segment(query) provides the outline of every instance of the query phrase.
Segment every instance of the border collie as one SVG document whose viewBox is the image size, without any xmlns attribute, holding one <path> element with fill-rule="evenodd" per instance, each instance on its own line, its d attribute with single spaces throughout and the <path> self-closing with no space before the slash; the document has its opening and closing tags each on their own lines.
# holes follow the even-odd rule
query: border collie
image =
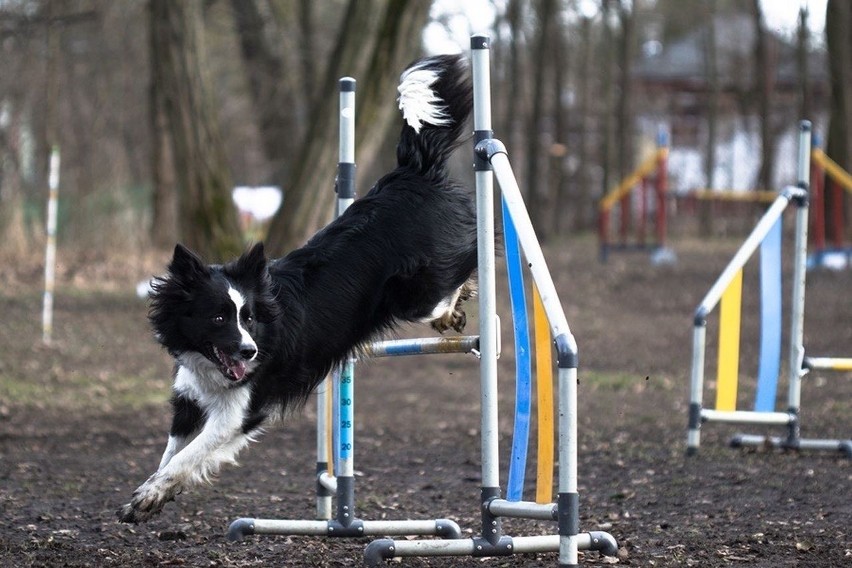
<svg viewBox="0 0 852 568">
<path fill-rule="evenodd" d="M 328 372 L 372 340 L 403 322 L 430 322 L 439 331 L 462 330 L 466 320 L 460 304 L 473 293 L 477 256 L 475 206 L 471 192 L 448 179 L 446 161 L 461 140 L 473 102 L 468 67 L 463 57 L 442 55 L 420 59 L 404 70 L 398 90 L 404 123 L 397 148 L 397 168 L 380 179 L 370 191 L 301 247 L 282 258 L 266 260 L 262 244 L 257 244 L 236 260 L 223 265 L 207 265 L 189 249 L 177 244 L 166 275 L 154 280 L 149 317 L 156 339 L 175 359 L 172 426 L 159 467 L 133 494 L 131 501 L 116 511 L 120 522 L 146 522 L 183 490 L 211 479 L 269 424 L 302 405 Z"/>
</svg>

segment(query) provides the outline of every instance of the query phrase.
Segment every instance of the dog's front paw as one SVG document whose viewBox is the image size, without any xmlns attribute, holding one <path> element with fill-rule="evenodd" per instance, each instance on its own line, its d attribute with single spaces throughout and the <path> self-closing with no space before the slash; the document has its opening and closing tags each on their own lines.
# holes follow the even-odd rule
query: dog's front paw
<svg viewBox="0 0 852 568">
<path fill-rule="evenodd" d="M 179 487 L 168 480 L 153 476 L 136 490 L 130 503 L 124 505 L 117 510 L 116 514 L 120 522 L 131 523 L 146 522 L 161 512 L 166 503 L 173 500 L 180 491 Z"/>
</svg>

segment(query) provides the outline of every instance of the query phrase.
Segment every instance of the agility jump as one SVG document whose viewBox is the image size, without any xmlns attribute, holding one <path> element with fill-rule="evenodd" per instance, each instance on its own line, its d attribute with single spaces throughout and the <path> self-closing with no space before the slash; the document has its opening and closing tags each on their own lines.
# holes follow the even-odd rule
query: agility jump
<svg viewBox="0 0 852 568">
<path fill-rule="evenodd" d="M 832 257 L 839 257 L 844 267 L 852 267 L 852 247 L 845 240 L 845 225 L 843 201 L 844 190 L 852 195 L 852 176 L 829 157 L 825 153 L 820 146 L 818 137 L 814 136 L 813 148 L 811 152 L 811 200 L 814 206 L 811 224 L 813 232 L 812 243 L 814 247 L 814 253 L 809 261 L 809 266 L 821 266 L 830 265 Z M 825 201 L 830 200 L 832 206 L 831 232 L 826 229 L 826 216 Z"/>
<path fill-rule="evenodd" d="M 611 251 L 635 250 L 661 250 L 665 248 L 667 227 L 666 204 L 668 185 L 668 136 L 662 129 L 657 136 L 657 150 L 645 159 L 636 169 L 613 188 L 600 200 L 598 210 L 598 232 L 601 261 L 606 261 Z M 647 236 L 651 207 L 653 206 L 654 236 L 650 241 Z M 618 225 L 617 241 L 613 242 L 611 225 L 613 216 L 617 217 Z"/>
<path fill-rule="evenodd" d="M 694 316 L 693 347 L 687 452 L 695 455 L 700 445 L 700 426 L 706 422 L 716 422 L 786 426 L 787 437 L 768 437 L 743 434 L 734 438 L 732 446 L 770 446 L 779 448 L 839 451 L 852 458 L 852 440 L 803 439 L 800 435 L 800 398 L 802 377 L 811 369 L 852 370 L 852 358 L 806 357 L 803 342 L 803 330 L 808 231 L 808 202 L 811 124 L 805 120 L 800 124 L 796 187 L 786 187 L 776 198 L 696 309 Z M 742 283 L 743 267 L 760 247 L 761 334 L 756 395 L 753 410 L 737 410 Z M 782 220 L 785 209 L 791 205 L 796 207 L 793 281 L 792 285 L 788 381 L 788 406 L 786 411 L 775 411 L 775 405 L 782 353 Z M 703 408 L 707 316 L 720 304 L 716 396 L 714 408 Z"/>
<path fill-rule="evenodd" d="M 579 550 L 596 550 L 611 556 L 618 550 L 614 537 L 602 532 L 579 533 L 579 498 L 577 492 L 577 350 L 502 144 L 491 136 L 488 39 L 481 35 L 472 37 L 474 86 L 475 160 L 477 195 L 480 335 L 472 336 L 384 341 L 368 346 L 367 357 L 455 353 L 472 353 L 479 358 L 481 387 L 482 477 L 481 497 L 483 525 L 480 538 L 462 539 L 459 526 L 451 520 L 372 521 L 359 519 L 355 510 L 354 455 L 354 359 L 347 362 L 335 375 L 332 386 L 321 387 L 317 402 L 317 520 L 238 519 L 231 524 L 228 535 L 232 541 L 253 534 L 281 534 L 337 537 L 392 536 L 438 536 L 438 540 L 373 541 L 365 551 L 365 562 L 373 567 L 390 558 L 404 556 L 502 556 L 530 552 L 559 552 L 559 566 L 577 566 Z M 516 426 L 511 459 L 507 498 L 502 500 L 499 479 L 497 358 L 501 349 L 496 304 L 493 204 L 493 174 L 497 175 L 503 194 L 507 264 L 512 297 L 516 350 L 518 354 Z M 534 283 L 533 302 L 539 413 L 539 451 L 536 502 L 522 502 L 529 430 L 531 399 L 530 343 L 522 273 L 522 249 Z M 338 212 L 344 211 L 354 198 L 354 79 L 341 79 L 341 142 L 337 184 Z M 552 504 L 553 440 L 553 404 L 551 346 L 557 346 L 559 374 L 559 498 Z M 559 534 L 536 537 L 509 537 L 502 533 L 501 516 L 556 521 Z M 332 496 L 337 500 L 336 515 L 332 516 Z"/>
</svg>

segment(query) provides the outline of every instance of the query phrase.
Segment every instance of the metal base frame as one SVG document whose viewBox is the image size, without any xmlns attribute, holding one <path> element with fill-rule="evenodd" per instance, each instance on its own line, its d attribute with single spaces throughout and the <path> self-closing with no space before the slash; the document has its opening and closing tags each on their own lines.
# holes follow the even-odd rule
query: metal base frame
<svg viewBox="0 0 852 568">
<path fill-rule="evenodd" d="M 732 448 L 750 447 L 792 451 L 806 450 L 811 451 L 825 451 L 839 453 L 845 457 L 852 459 L 852 439 L 843 440 L 837 439 L 825 439 L 787 438 L 771 436 L 744 434 L 737 434 L 728 442 Z"/>
</svg>

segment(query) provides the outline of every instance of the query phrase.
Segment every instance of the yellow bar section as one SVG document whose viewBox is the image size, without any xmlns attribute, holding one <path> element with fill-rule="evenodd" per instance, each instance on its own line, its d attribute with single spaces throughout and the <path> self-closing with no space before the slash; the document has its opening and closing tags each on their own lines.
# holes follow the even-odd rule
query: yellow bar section
<svg viewBox="0 0 852 568">
<path fill-rule="evenodd" d="M 657 167 L 659 158 L 668 153 L 668 148 L 660 148 L 639 165 L 636 169 L 601 199 L 599 206 L 599 210 L 606 211 L 612 208 L 615 203 L 628 194 L 636 187 L 643 178 L 647 176 Z"/>
<path fill-rule="evenodd" d="M 845 371 L 852 371 L 852 358 L 812 357 L 807 358 L 811 368 L 824 370 Z"/>
<path fill-rule="evenodd" d="M 536 502 L 540 504 L 552 503 L 552 498 L 554 459 L 554 414 L 553 391 L 552 344 L 549 326 L 542 301 L 538 290 L 533 283 L 534 331 L 535 345 L 537 400 L 538 430 L 536 494 Z"/>
<path fill-rule="evenodd" d="M 716 190 L 695 190 L 692 194 L 696 199 L 703 200 L 737 201 L 750 202 L 772 203 L 778 197 L 778 193 L 771 191 L 752 191 Z"/>
<path fill-rule="evenodd" d="M 732 411 L 736 409 L 738 377 L 742 285 L 743 273 L 741 268 L 736 274 L 721 297 L 720 315 L 717 393 L 715 410 L 720 411 Z"/>
<path fill-rule="evenodd" d="M 815 147 L 812 151 L 812 158 L 815 162 L 819 163 L 830 177 L 848 191 L 852 192 L 852 176 L 839 165 L 826 155 L 823 150 Z"/>
</svg>

